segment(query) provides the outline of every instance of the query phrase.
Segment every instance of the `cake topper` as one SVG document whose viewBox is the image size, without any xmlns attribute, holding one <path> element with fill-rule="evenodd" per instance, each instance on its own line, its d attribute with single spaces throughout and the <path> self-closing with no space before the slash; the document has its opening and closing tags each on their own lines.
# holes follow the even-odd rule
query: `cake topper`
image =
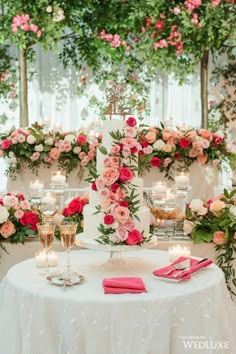
<svg viewBox="0 0 236 354">
<path fill-rule="evenodd" d="M 109 103 L 109 105 L 105 113 L 103 114 L 111 116 L 110 117 L 110 119 L 112 119 L 112 115 L 119 115 L 123 116 L 123 119 L 125 119 L 125 116 L 130 114 L 130 108 L 125 107 L 125 99 L 124 90 L 121 85 L 115 84 L 117 85 L 113 85 L 110 89 L 107 89 L 107 100 Z"/>
</svg>

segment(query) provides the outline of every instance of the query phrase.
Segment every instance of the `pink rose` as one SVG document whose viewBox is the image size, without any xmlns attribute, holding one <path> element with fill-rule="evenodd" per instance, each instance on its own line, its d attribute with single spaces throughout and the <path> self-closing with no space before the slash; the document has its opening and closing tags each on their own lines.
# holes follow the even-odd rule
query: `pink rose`
<svg viewBox="0 0 236 354">
<path fill-rule="evenodd" d="M 129 157 L 131 154 L 131 150 L 128 146 L 124 146 L 122 150 L 122 156 L 125 158 Z"/>
<path fill-rule="evenodd" d="M 216 231 L 215 233 L 214 231 L 213 238 L 213 242 L 218 245 L 222 245 L 226 243 L 227 241 L 227 239 L 225 235 L 225 232 L 221 231 Z"/>
<path fill-rule="evenodd" d="M 135 147 L 137 143 L 136 139 L 135 139 L 131 137 L 128 137 L 121 139 L 121 144 L 125 145 L 123 146 L 128 146 L 130 148 L 134 147 L 134 145 Z"/>
<path fill-rule="evenodd" d="M 168 130 L 163 130 L 162 137 L 162 138 L 164 141 L 168 141 L 172 136 L 170 131 Z"/>
<path fill-rule="evenodd" d="M 193 148 L 196 149 L 201 148 L 201 143 L 198 141 L 194 141 L 192 144 Z"/>
<path fill-rule="evenodd" d="M 203 138 L 205 139 L 212 140 L 212 136 L 211 132 L 206 129 L 200 129 L 199 131 L 199 135 Z"/>
<path fill-rule="evenodd" d="M 137 230 L 134 230 L 130 231 L 126 240 L 126 242 L 127 244 L 132 246 L 133 245 L 139 244 L 140 243 L 144 240 L 142 234 Z"/>
<path fill-rule="evenodd" d="M 1 235 L 5 238 L 7 238 L 14 234 L 16 231 L 14 224 L 10 221 L 8 221 L 4 223 L 1 227 L 0 231 Z"/>
<path fill-rule="evenodd" d="M 31 156 L 31 160 L 34 161 L 38 160 L 40 156 L 40 153 L 38 152 L 37 152 L 33 153 L 33 155 Z"/>
<path fill-rule="evenodd" d="M 102 198 L 100 201 L 100 205 L 102 210 L 108 210 L 110 207 L 111 203 L 111 199 L 109 198 Z"/>
<path fill-rule="evenodd" d="M 125 127 L 124 132 L 125 130 L 125 135 L 128 137 L 135 137 L 137 133 L 137 132 L 136 128 L 131 127 L 127 126 L 129 127 Z"/>
<path fill-rule="evenodd" d="M 145 140 L 150 144 L 154 143 L 156 141 L 157 137 L 157 133 L 156 129 L 151 129 L 145 136 Z"/>
<path fill-rule="evenodd" d="M 85 158 L 86 157 L 86 153 L 84 152 L 80 152 L 79 155 L 79 157 L 81 160 Z"/>
<path fill-rule="evenodd" d="M 58 148 L 52 148 L 49 153 L 49 157 L 55 161 L 57 161 L 59 159 L 61 152 Z"/>
<path fill-rule="evenodd" d="M 169 144 L 165 144 L 164 146 L 163 144 L 162 151 L 167 152 L 171 152 L 172 150 L 172 145 Z"/>
<path fill-rule="evenodd" d="M 172 162 L 171 158 L 165 158 L 163 162 L 163 166 L 166 167 Z"/>
<path fill-rule="evenodd" d="M 191 141 L 196 138 L 196 131 L 189 131 L 187 134 L 187 136 Z"/>
<path fill-rule="evenodd" d="M 205 149 L 207 149 L 210 145 L 210 144 L 209 140 L 205 139 L 204 138 L 201 142 L 201 146 Z"/>
<path fill-rule="evenodd" d="M 119 177 L 120 181 L 125 182 L 123 183 L 131 181 L 134 177 L 134 173 L 129 169 L 131 168 L 126 167 L 122 167 L 122 165 L 119 169 Z"/>
<path fill-rule="evenodd" d="M 117 199 L 118 200 L 120 200 L 125 198 L 126 194 L 125 190 L 120 188 L 116 191 Z"/>
<path fill-rule="evenodd" d="M 153 151 L 153 150 L 152 146 L 148 145 L 148 146 L 143 148 L 143 153 L 144 151 L 145 155 L 151 154 Z"/>
<path fill-rule="evenodd" d="M 131 127 L 132 127 L 136 126 L 137 122 L 135 118 L 134 117 L 130 117 L 126 120 L 126 124 Z"/>
<path fill-rule="evenodd" d="M 22 218 L 24 214 L 24 212 L 20 209 L 18 210 L 16 210 L 14 214 L 14 216 L 18 219 Z"/>
<path fill-rule="evenodd" d="M 99 190 L 99 193 L 102 198 L 109 197 L 110 190 L 109 189 L 105 187 L 105 188 Z"/>
<path fill-rule="evenodd" d="M 197 157 L 197 162 L 202 163 L 200 164 L 205 164 L 207 160 L 208 156 L 203 154 L 198 156 Z"/>
<path fill-rule="evenodd" d="M 111 148 L 111 153 L 116 155 L 117 154 L 118 154 L 120 150 L 120 146 L 118 145 L 116 145 Z"/>
<path fill-rule="evenodd" d="M 116 219 L 121 223 L 123 224 L 126 223 L 129 218 L 130 212 L 128 208 L 122 206 L 118 206 L 114 208 L 113 214 Z"/>
<path fill-rule="evenodd" d="M 129 220 L 128 219 L 124 225 L 129 231 L 131 231 L 135 229 L 135 224 L 134 220 L 130 219 Z"/>
<path fill-rule="evenodd" d="M 121 241 L 125 241 L 127 239 L 128 235 L 128 233 L 127 229 L 123 226 L 119 226 L 116 230 L 117 234 L 118 234 Z"/>
<path fill-rule="evenodd" d="M 97 190 L 103 189 L 105 186 L 103 179 L 100 177 L 98 177 L 95 182 L 95 184 L 97 188 Z"/>
<path fill-rule="evenodd" d="M 213 201 L 210 205 L 210 208 L 209 208 L 212 213 L 216 216 L 221 216 L 226 206 L 226 205 L 223 201 L 219 200 L 217 200 Z"/>
<path fill-rule="evenodd" d="M 4 150 L 6 150 L 12 145 L 12 141 L 7 139 L 4 139 L 1 144 L 1 148 Z"/>
<path fill-rule="evenodd" d="M 101 176 L 103 181 L 106 186 L 111 186 L 112 184 L 116 182 L 119 177 L 119 171 L 117 169 L 110 167 L 108 168 L 107 168 L 103 171 Z"/>
</svg>

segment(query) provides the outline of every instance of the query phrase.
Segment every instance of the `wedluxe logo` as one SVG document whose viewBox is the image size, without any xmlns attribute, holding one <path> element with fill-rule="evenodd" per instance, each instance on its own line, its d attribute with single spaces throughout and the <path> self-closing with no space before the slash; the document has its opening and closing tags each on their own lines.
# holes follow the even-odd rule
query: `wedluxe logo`
<svg viewBox="0 0 236 354">
<path fill-rule="evenodd" d="M 226 349 L 230 349 L 228 341 L 215 340 L 215 341 L 207 339 L 206 337 L 194 337 L 190 336 L 192 337 L 182 337 L 183 346 L 186 351 L 189 350 L 211 350 L 218 351 L 222 353 Z"/>
</svg>

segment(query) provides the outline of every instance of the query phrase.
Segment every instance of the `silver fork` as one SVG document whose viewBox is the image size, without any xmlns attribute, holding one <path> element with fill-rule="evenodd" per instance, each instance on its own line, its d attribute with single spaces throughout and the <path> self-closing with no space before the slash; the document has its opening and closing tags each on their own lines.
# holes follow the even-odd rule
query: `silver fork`
<svg viewBox="0 0 236 354">
<path fill-rule="evenodd" d="M 191 267 L 188 267 L 180 271 L 175 273 L 174 275 L 173 273 L 173 278 L 177 278 L 183 274 L 184 272 L 189 270 L 199 264 L 207 260 L 207 258 L 203 258 L 205 259 L 202 259 L 195 264 Z"/>
<path fill-rule="evenodd" d="M 191 260 L 187 259 L 184 261 L 173 265 L 171 266 L 175 269 L 171 269 L 164 273 L 161 274 L 166 275 L 172 274 L 171 273 L 175 270 L 179 270 L 183 271 L 187 269 L 190 265 L 190 261 Z"/>
</svg>

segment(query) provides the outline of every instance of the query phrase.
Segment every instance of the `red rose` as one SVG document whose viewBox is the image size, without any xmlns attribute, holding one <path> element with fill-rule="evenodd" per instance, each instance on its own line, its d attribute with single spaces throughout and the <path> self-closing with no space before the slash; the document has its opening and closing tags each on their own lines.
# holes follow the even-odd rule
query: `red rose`
<svg viewBox="0 0 236 354">
<path fill-rule="evenodd" d="M 120 186 L 120 184 L 119 183 L 115 183 L 111 185 L 110 188 L 113 193 L 115 193 Z"/>
<path fill-rule="evenodd" d="M 76 198 L 74 199 L 69 203 L 68 208 L 69 210 L 68 211 L 70 215 L 72 215 L 76 213 L 81 213 L 83 209 L 84 204 L 81 200 L 80 198 Z"/>
<path fill-rule="evenodd" d="M 66 216 L 70 215 L 69 212 L 69 208 L 64 208 L 62 212 L 62 215 L 66 217 Z"/>
<path fill-rule="evenodd" d="M 126 240 L 124 241 L 129 245 L 135 245 L 142 242 L 143 241 L 143 237 L 141 233 L 137 230 L 133 230 L 131 231 L 130 231 Z"/>
<path fill-rule="evenodd" d="M 18 194 L 17 198 L 18 196 L 18 200 L 24 201 L 25 199 L 24 195 L 22 194 Z"/>
<path fill-rule="evenodd" d="M 130 150 L 132 154 L 134 154 L 138 151 L 137 146 L 136 148 L 135 146 L 130 149 Z"/>
<path fill-rule="evenodd" d="M 5 139 L 4 139 L 1 144 L 1 148 L 4 150 L 7 150 L 12 144 L 11 140 Z"/>
<path fill-rule="evenodd" d="M 123 200 L 124 201 L 120 201 L 119 204 L 121 206 L 129 208 L 127 207 L 129 207 L 129 203 L 127 201 Z"/>
<path fill-rule="evenodd" d="M 180 154 L 179 153 L 175 153 L 174 156 L 174 157 L 176 160 L 180 160 Z"/>
<path fill-rule="evenodd" d="M 36 224 L 40 221 L 39 220 L 37 214 L 33 212 L 29 211 L 25 211 L 23 217 L 19 219 L 20 223 L 24 226 L 26 225 L 30 225 L 32 230 L 36 230 L 37 228 Z"/>
<path fill-rule="evenodd" d="M 148 147 L 148 142 L 144 141 L 142 143 L 141 141 L 141 146 L 144 147 Z"/>
<path fill-rule="evenodd" d="M 114 221 L 114 217 L 110 214 L 108 214 L 104 216 L 104 224 L 109 225 L 113 223 Z"/>
<path fill-rule="evenodd" d="M 91 189 L 95 191 L 97 191 L 97 187 L 95 182 L 93 182 L 91 186 Z"/>
<path fill-rule="evenodd" d="M 151 166 L 155 167 L 159 167 L 162 163 L 162 160 L 160 158 L 156 157 L 152 157 L 152 159 L 150 161 Z"/>
<path fill-rule="evenodd" d="M 142 151 L 139 151 L 139 155 L 142 156 L 146 155 L 145 154 L 144 151 L 140 150 Z"/>
<path fill-rule="evenodd" d="M 132 127 L 136 126 L 137 122 L 135 118 L 133 117 L 129 117 L 126 121 L 127 125 L 131 127 Z"/>
<path fill-rule="evenodd" d="M 134 177 L 134 173 L 129 169 L 131 168 L 125 167 L 121 167 L 123 166 L 119 167 L 119 174 L 120 172 L 119 178 L 122 182 L 126 182 L 131 181 Z"/>
<path fill-rule="evenodd" d="M 180 139 L 179 144 L 181 147 L 182 148 L 184 149 L 189 147 L 190 143 L 191 143 L 190 140 L 183 137 L 183 138 Z"/>
<path fill-rule="evenodd" d="M 86 136 L 82 135 L 79 135 L 77 138 L 77 140 L 78 144 L 82 145 L 87 143 L 87 139 Z"/>
</svg>

